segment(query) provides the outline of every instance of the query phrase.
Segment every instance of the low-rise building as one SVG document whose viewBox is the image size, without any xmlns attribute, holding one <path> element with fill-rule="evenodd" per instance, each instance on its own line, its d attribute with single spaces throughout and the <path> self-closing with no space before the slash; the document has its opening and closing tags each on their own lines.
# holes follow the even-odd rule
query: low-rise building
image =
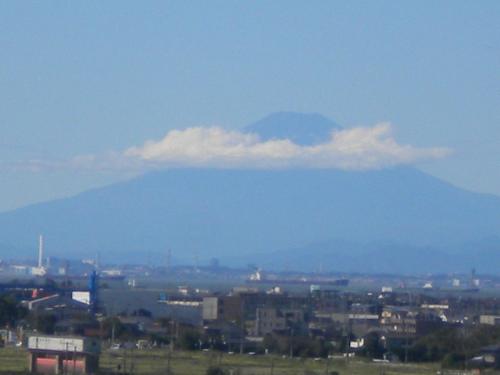
<svg viewBox="0 0 500 375">
<path fill-rule="evenodd" d="M 479 319 L 479 323 L 481 324 L 488 325 L 496 326 L 500 325 L 500 316 L 496 315 L 480 315 Z"/>
<path fill-rule="evenodd" d="M 299 331 L 304 322 L 304 312 L 299 309 L 283 309 L 271 307 L 272 308 L 256 308 L 256 317 L 254 322 L 254 326 L 250 331 L 250 336 L 254 336 L 259 337 L 274 333 L 289 333 L 293 330 Z"/>
<path fill-rule="evenodd" d="M 100 344 L 98 340 L 93 338 L 75 337 L 45 336 L 39 336 L 35 335 L 29 337 L 28 342 L 29 359 L 28 364 L 30 373 L 57 374 L 92 374 L 97 372 L 99 367 Z"/>
<path fill-rule="evenodd" d="M 88 304 L 74 300 L 75 299 L 58 294 L 55 294 L 43 297 L 24 302 L 24 305 L 31 311 L 35 311 L 38 313 L 49 313 L 56 316 L 60 319 L 63 319 L 89 312 L 90 308 Z"/>
</svg>

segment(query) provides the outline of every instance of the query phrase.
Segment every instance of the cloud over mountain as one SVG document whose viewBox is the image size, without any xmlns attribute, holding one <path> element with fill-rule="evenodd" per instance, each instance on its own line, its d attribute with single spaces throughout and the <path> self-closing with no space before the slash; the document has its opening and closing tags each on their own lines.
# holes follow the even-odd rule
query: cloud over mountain
<svg viewBox="0 0 500 375">
<path fill-rule="evenodd" d="M 450 150 L 443 148 L 421 148 L 399 144 L 392 135 L 392 126 L 388 123 L 381 123 L 371 127 L 361 127 L 332 131 L 329 139 L 323 143 L 312 145 L 299 145 L 288 139 L 277 139 L 263 140 L 256 134 L 225 130 L 219 127 L 195 127 L 182 130 L 172 130 L 160 141 L 148 141 L 144 145 L 127 149 L 123 155 L 154 165 L 165 166 L 187 166 L 229 168 L 233 167 L 274 168 L 292 167 L 313 168 L 332 168 L 352 170 L 374 169 L 403 164 L 411 164 L 424 160 L 440 158 L 449 154 Z"/>
<path fill-rule="evenodd" d="M 422 161 L 442 158 L 450 153 L 450 149 L 439 147 L 422 148 L 398 143 L 393 134 L 391 123 L 380 123 L 370 127 L 342 128 L 329 120 L 318 115 L 289 113 L 273 114 L 242 130 L 229 130 L 219 127 L 195 127 L 179 130 L 171 130 L 161 139 L 148 141 L 141 145 L 131 147 L 121 151 L 111 151 L 101 154 L 77 155 L 73 158 L 54 160 L 34 159 L 0 164 L 0 170 L 25 170 L 35 172 L 55 170 L 86 170 L 135 174 L 158 168 L 193 167 L 247 169 L 324 168 L 347 170 L 369 170 L 401 165 L 411 165 Z"/>
</svg>

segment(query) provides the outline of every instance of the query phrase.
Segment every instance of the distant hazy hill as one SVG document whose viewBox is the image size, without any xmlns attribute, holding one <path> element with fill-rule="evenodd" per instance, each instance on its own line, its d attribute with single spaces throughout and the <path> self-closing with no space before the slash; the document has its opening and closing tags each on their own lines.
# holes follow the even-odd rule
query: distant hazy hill
<svg viewBox="0 0 500 375">
<path fill-rule="evenodd" d="M 191 261 L 196 253 L 201 260 L 215 257 L 259 264 L 289 262 L 291 269 L 301 265 L 316 269 L 323 258 L 325 266 L 337 269 L 348 268 L 348 259 L 365 269 L 398 268 L 398 263 L 420 259 L 413 267 L 425 271 L 426 264 L 447 259 L 446 267 L 479 261 L 474 255 L 496 257 L 495 242 L 484 246 L 478 241 L 500 235 L 500 198 L 464 191 L 413 168 L 395 168 L 376 171 L 358 172 L 302 169 L 273 171 L 255 170 L 177 169 L 147 174 L 130 181 L 86 192 L 71 198 L 39 204 L 0 214 L 0 243 L 4 243 L 1 257 L 12 255 L 14 247 L 17 255 L 35 251 L 37 234 L 45 233 L 48 254 L 72 256 L 92 256 L 99 251 L 103 259 L 145 261 L 149 252 L 154 260 L 171 248 L 175 257 Z M 320 116 L 280 113 L 247 128 L 268 138 L 288 135 L 282 118 L 294 124 L 291 131 L 294 137 L 305 137 L 302 143 L 314 143 L 338 125 Z M 442 249 L 466 255 L 464 257 L 443 255 Z M 319 133 L 313 132 L 317 121 Z M 423 247 L 426 253 L 417 255 Z M 370 253 L 370 257 L 357 255 Z M 235 254 L 243 254 L 237 260 Z"/>
<path fill-rule="evenodd" d="M 469 273 L 473 267 L 484 274 L 499 274 L 498 265 L 500 261 L 500 237 L 490 237 L 479 241 L 467 242 L 460 245 L 446 246 L 413 246 L 408 244 L 388 241 L 376 241 L 363 243 L 341 240 L 333 240 L 317 243 L 313 243 L 303 247 L 293 248 L 267 253 L 263 257 L 252 256 L 232 260 L 238 264 L 256 264 L 265 270 L 296 270 L 300 268 L 309 271 L 329 271 L 352 273 L 404 274 L 455 273 Z M 260 258 L 258 264 L 254 261 Z"/>
</svg>

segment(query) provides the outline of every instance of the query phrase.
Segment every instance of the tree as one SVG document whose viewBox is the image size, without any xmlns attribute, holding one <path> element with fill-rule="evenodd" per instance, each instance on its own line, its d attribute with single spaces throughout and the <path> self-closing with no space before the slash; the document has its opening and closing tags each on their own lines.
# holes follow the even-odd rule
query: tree
<svg viewBox="0 0 500 375">
<path fill-rule="evenodd" d="M 8 295 L 4 295 L 0 297 L 0 327 L 6 326 L 10 326 L 15 325 L 16 321 L 23 318 L 27 315 L 27 310 L 23 307 L 18 305 L 14 298 Z"/>
<path fill-rule="evenodd" d="M 181 335 L 179 339 L 179 345 L 181 349 L 186 350 L 195 350 L 201 338 L 201 336 L 199 332 L 195 330 L 185 330 Z"/>
<path fill-rule="evenodd" d="M 280 348 L 278 340 L 272 335 L 271 334 L 267 334 L 266 336 L 265 334 L 262 344 L 262 346 L 270 352 L 273 353 L 278 353 L 280 352 Z"/>
<path fill-rule="evenodd" d="M 104 320 L 102 324 L 103 337 L 108 339 L 110 338 L 114 335 L 115 339 L 121 336 L 125 333 L 125 328 L 121 321 L 116 317 L 109 317 Z"/>
<path fill-rule="evenodd" d="M 363 351 L 366 356 L 373 358 L 381 358 L 383 355 L 385 350 L 383 346 L 382 346 L 380 342 L 379 335 L 375 332 L 370 332 L 365 336 L 364 341 L 364 346 Z"/>
<path fill-rule="evenodd" d="M 53 334 L 54 332 L 55 326 L 57 322 L 57 318 L 55 315 L 51 314 L 36 314 L 33 319 L 32 322 L 34 328 L 39 332 L 46 334 Z"/>
<path fill-rule="evenodd" d="M 450 353 L 446 355 L 445 355 L 443 359 L 442 364 L 443 368 L 462 368 L 463 365 L 465 360 L 465 356 L 463 354 L 455 353 Z"/>
</svg>

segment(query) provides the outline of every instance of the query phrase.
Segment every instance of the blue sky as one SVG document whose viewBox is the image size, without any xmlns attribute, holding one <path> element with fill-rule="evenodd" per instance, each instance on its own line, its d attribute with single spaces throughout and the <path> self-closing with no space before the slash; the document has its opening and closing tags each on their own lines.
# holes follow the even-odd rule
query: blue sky
<svg viewBox="0 0 500 375">
<path fill-rule="evenodd" d="M 153 139 L 161 139 L 171 129 L 210 125 L 237 129 L 274 111 L 287 110 L 322 113 L 344 126 L 370 126 L 383 121 L 391 121 L 398 142 L 419 147 L 448 147 L 454 152 L 445 158 L 419 163 L 418 167 L 459 186 L 476 191 L 500 194 L 500 1 L 439 1 L 399 2 L 395 1 L 300 1 L 157 1 L 87 1 L 81 2 L 59 1 L 2 1 L 0 5 L 0 160 L 3 166 L 0 175 L 0 211 L 35 202 L 70 195 L 84 190 L 130 177 L 128 172 L 65 168 L 40 171 L 11 167 L 29 160 L 65 160 L 81 155 L 94 155 L 121 151 Z"/>
</svg>

